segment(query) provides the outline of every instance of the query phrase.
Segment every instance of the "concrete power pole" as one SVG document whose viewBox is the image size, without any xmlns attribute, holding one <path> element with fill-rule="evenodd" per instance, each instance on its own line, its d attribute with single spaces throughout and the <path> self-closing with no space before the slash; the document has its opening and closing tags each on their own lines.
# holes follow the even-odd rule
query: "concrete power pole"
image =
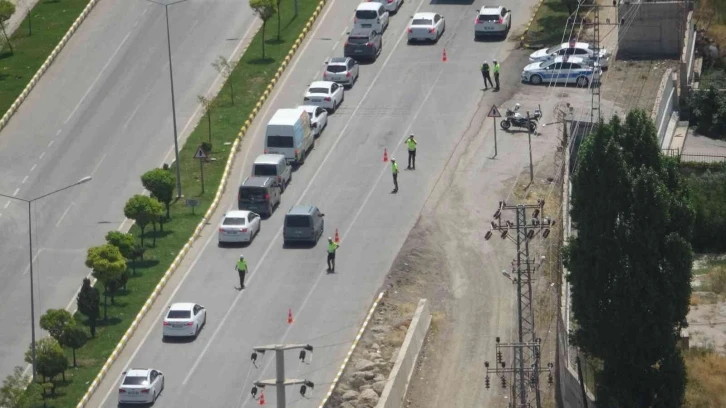
<svg viewBox="0 0 726 408">
<path fill-rule="evenodd" d="M 313 346 L 306 344 L 292 344 L 286 345 L 282 344 L 280 345 L 271 345 L 255 347 L 251 357 L 253 364 L 257 367 L 256 362 L 259 353 L 263 354 L 267 351 L 274 350 L 276 363 L 276 378 L 272 379 L 257 381 L 255 382 L 251 392 L 253 398 L 257 399 L 258 387 L 263 389 L 267 386 L 274 386 L 276 389 L 277 401 L 277 408 L 286 408 L 286 386 L 295 385 L 301 385 L 300 393 L 305 398 L 308 388 L 312 391 L 314 387 L 314 383 L 310 381 L 302 379 L 287 379 L 285 376 L 285 364 L 284 353 L 286 350 L 301 349 L 299 359 L 305 363 L 306 353 L 308 351 L 312 354 L 313 350 Z"/>
<path fill-rule="evenodd" d="M 508 238 L 517 244 L 517 256 L 513 263 L 516 275 L 513 279 L 503 270 L 504 275 L 510 278 L 517 286 L 518 342 L 501 344 L 497 336 L 497 357 L 498 367 L 492 369 L 486 361 L 487 372 L 486 385 L 489 386 L 489 373 L 498 374 L 502 379 L 502 386 L 506 388 L 506 375 L 514 375 L 511 384 L 512 396 L 510 408 L 531 408 L 529 393 L 531 387 L 535 392 L 535 407 L 540 408 L 539 373 L 543 371 L 551 371 L 552 365 L 548 364 L 547 370 L 540 368 L 540 339 L 536 336 L 533 306 L 532 275 L 536 266 L 534 260 L 529 257 L 529 243 L 533 238 L 541 233 L 544 239 L 550 235 L 550 227 L 555 225 L 555 221 L 544 215 L 544 200 L 538 200 L 536 204 L 528 204 L 508 205 L 502 201 L 494 215 L 497 222 L 491 222 L 492 229 L 484 235 L 487 240 L 493 235 L 493 231 L 500 231 L 502 240 Z M 502 348 L 512 349 L 514 357 L 512 367 L 508 369 L 502 358 Z M 516 212 L 516 222 L 502 221 L 502 213 L 507 210 Z M 532 210 L 530 223 L 527 218 L 527 210 Z M 510 231 L 516 232 L 516 237 L 511 237 Z"/>
</svg>

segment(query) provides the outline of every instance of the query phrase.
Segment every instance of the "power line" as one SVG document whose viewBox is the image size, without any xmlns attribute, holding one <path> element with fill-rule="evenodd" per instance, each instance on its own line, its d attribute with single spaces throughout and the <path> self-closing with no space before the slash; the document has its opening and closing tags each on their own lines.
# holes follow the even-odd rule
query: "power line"
<svg viewBox="0 0 726 408">
<path fill-rule="evenodd" d="M 315 385 L 313 382 L 303 379 L 287 379 L 285 376 L 285 363 L 284 352 L 288 350 L 300 349 L 299 360 L 308 364 L 311 361 L 306 361 L 307 352 L 310 352 L 310 359 L 312 359 L 313 346 L 308 344 L 279 344 L 254 347 L 251 357 L 252 362 L 255 367 L 258 367 L 256 363 L 258 357 L 258 353 L 264 355 L 266 351 L 275 351 L 276 371 L 276 378 L 272 379 L 256 381 L 251 391 L 253 399 L 259 400 L 261 405 L 265 404 L 264 393 L 264 388 L 268 386 L 276 387 L 276 400 L 277 408 L 286 408 L 286 387 L 293 385 L 301 385 L 300 389 L 300 393 L 303 397 L 307 397 L 308 388 L 312 391 Z M 260 390 L 259 398 L 257 395 Z"/>
</svg>

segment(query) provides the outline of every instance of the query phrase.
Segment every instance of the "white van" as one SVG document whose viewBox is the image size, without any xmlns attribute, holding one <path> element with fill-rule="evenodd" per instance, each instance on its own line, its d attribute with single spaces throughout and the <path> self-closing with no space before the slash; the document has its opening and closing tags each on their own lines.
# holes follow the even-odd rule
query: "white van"
<svg viewBox="0 0 726 408">
<path fill-rule="evenodd" d="M 266 130 L 265 147 L 264 154 L 280 154 L 285 156 L 287 162 L 298 165 L 303 163 L 308 152 L 313 147 L 314 139 L 308 114 L 303 108 L 297 108 L 293 109 L 278 109 L 268 123 Z"/>
<path fill-rule="evenodd" d="M 354 28 L 371 28 L 378 33 L 382 33 L 388 27 L 389 21 L 389 13 L 385 8 L 383 4 L 376 2 L 365 2 L 359 4 L 355 13 L 354 24 Z"/>
<path fill-rule="evenodd" d="M 274 177 L 280 185 L 283 192 L 291 180 L 292 173 L 291 166 L 287 163 L 284 155 L 278 154 L 264 154 L 257 157 L 253 163 L 252 174 L 253 177 L 261 177 L 265 176 L 270 177 Z"/>
</svg>

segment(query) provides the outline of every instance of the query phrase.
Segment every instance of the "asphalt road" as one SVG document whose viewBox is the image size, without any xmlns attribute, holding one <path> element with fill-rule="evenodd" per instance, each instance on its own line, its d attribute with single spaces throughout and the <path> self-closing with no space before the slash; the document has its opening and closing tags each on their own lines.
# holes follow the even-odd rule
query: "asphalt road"
<svg viewBox="0 0 726 408">
<path fill-rule="evenodd" d="M 100 244 L 108 231 L 118 229 L 124 221 L 123 206 L 128 197 L 142 192 L 139 175 L 172 159 L 173 134 L 164 7 L 141 0 L 101 1 L 95 8 L 0 135 L 0 193 L 30 199 L 73 183 L 85 176 L 92 175 L 93 181 L 33 203 L 36 294 L 36 321 L 45 309 L 67 307 L 88 271 L 84 264 L 86 248 Z M 177 118 L 180 136 L 185 137 L 191 129 L 190 120 L 198 106 L 197 95 L 207 93 L 219 74 L 210 65 L 218 55 L 230 56 L 250 33 L 253 20 L 251 10 L 232 0 L 190 1 L 169 7 L 176 94 Z M 2 198 L 0 202 L 0 297 L 4 302 L 0 323 L 0 377 L 11 373 L 14 366 L 23 364 L 23 355 L 30 341 L 27 204 Z"/>
<path fill-rule="evenodd" d="M 180 285 L 171 295 L 171 302 L 192 301 L 208 308 L 208 324 L 194 342 L 161 342 L 161 321 L 155 316 L 150 330 L 137 332 L 143 339 L 128 360 L 116 363 L 132 367 L 153 367 L 166 373 L 166 389 L 155 405 L 161 407 L 225 406 L 250 407 L 257 404 L 248 397 L 253 380 L 274 377 L 274 358 L 268 354 L 256 370 L 248 360 L 253 347 L 273 343 L 310 343 L 316 347 L 312 364 L 299 367 L 296 351 L 286 354 L 287 377 L 304 377 L 318 384 L 311 400 L 300 399 L 297 388 L 288 390 L 288 402 L 297 407 L 317 407 L 337 371 L 368 308 L 392 262 L 483 97 L 495 101 L 497 95 L 489 91 L 482 96 L 479 66 L 483 59 L 504 59 L 514 44 L 500 41 L 473 42 L 472 23 L 476 13 L 474 5 L 440 4 L 409 0 L 394 18 L 384 37 L 383 52 L 376 63 L 362 66 L 359 82 L 347 93 L 343 106 L 333 116 L 305 164 L 296 172 L 278 210 L 263 225 L 261 233 L 250 246 L 237 249 L 217 247 L 215 228 L 222 214 L 216 214 L 199 245 L 204 246 Z M 319 77 L 325 60 L 341 54 L 345 33 L 350 29 L 356 0 L 332 0 L 252 129 L 237 161 L 232 186 L 248 175 L 252 160 L 263 151 L 264 125 L 277 108 L 298 106 L 308 84 Z M 284 213 L 296 203 L 317 205 L 325 214 L 325 237 L 333 235 L 337 227 L 342 241 L 337 257 L 336 274 L 326 274 L 326 244 L 324 238 L 313 248 L 288 249 L 282 247 L 281 230 Z M 409 17 L 417 10 L 441 12 L 447 19 L 447 31 L 437 45 L 407 46 L 404 33 Z M 118 377 L 105 380 L 90 405 L 115 406 Z M 413 131 L 418 142 L 417 171 L 406 171 L 404 139 Z M 245 290 L 238 293 L 235 260 L 243 252 L 251 269 Z M 382 162 L 384 148 L 400 163 L 399 192 L 391 195 L 390 164 Z M 532 1 L 504 3 L 523 12 L 515 12 L 515 27 L 526 22 Z M 225 193 L 225 207 L 234 208 L 234 186 Z M 266 390 L 267 403 L 275 405 L 274 389 Z M 286 323 L 288 308 L 292 309 L 295 321 L 291 326 Z M 449 61 L 441 62 L 444 47 Z M 521 67 L 510 68 L 518 77 Z"/>
</svg>

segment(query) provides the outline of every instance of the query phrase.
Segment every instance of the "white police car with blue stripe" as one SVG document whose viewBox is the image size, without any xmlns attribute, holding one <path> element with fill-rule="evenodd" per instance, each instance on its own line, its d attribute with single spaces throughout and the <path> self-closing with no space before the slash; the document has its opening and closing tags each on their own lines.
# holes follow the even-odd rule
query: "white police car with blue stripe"
<svg viewBox="0 0 726 408">
<path fill-rule="evenodd" d="M 578 57 L 559 56 L 552 59 L 544 61 L 531 63 L 525 67 L 522 73 L 522 81 L 537 85 L 544 83 L 552 83 L 575 84 L 581 87 L 586 87 L 593 81 L 599 81 L 602 73 L 601 67 L 584 58 Z"/>
</svg>

